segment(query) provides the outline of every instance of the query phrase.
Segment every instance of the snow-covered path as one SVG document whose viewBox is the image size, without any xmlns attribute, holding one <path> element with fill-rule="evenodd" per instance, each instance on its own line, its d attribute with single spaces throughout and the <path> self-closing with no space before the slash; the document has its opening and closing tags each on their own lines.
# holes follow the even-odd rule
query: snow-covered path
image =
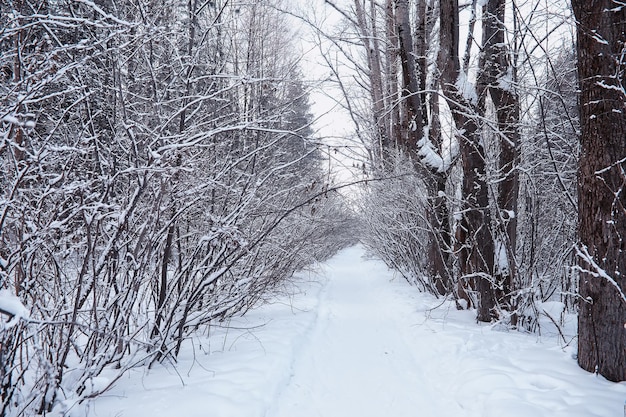
<svg viewBox="0 0 626 417">
<path fill-rule="evenodd" d="M 389 276 L 379 262 L 360 260 L 360 248 L 351 248 L 329 263 L 326 275 L 327 282 L 320 294 L 318 316 L 305 345 L 295 361 L 292 379 L 268 413 L 267 417 L 360 416 L 392 416 L 396 417 L 415 416 L 417 410 L 423 415 L 435 415 L 446 406 L 429 382 L 428 376 L 423 374 L 420 359 L 415 357 L 416 349 L 405 338 L 415 324 L 412 319 L 415 308 L 407 297 L 398 297 L 397 289 L 380 276 Z"/>
<path fill-rule="evenodd" d="M 500 331 L 488 325 L 477 325 L 471 311 L 457 311 L 451 303 L 419 292 L 387 269 L 381 261 L 363 259 L 364 250 L 358 246 L 343 251 L 322 266 L 318 274 L 302 274 L 294 296 L 288 292 L 268 304 L 230 323 L 230 328 L 213 328 L 209 335 L 199 335 L 187 344 L 175 367 L 166 364 L 149 371 L 141 368 L 131 372 L 103 397 L 74 407 L 70 415 L 101 417 L 371 417 L 391 416 L 448 417 L 618 417 L 623 415 L 626 383 L 614 384 L 580 370 L 573 358 L 575 341 L 564 348 L 545 319 L 542 335 Z"/>
</svg>

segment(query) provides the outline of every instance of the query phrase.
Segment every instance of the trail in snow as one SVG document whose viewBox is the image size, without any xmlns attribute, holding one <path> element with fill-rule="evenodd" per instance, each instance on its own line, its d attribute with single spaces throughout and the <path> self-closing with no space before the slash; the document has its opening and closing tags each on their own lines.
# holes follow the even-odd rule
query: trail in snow
<svg viewBox="0 0 626 417">
<path fill-rule="evenodd" d="M 384 267 L 378 262 L 361 260 L 361 249 L 353 248 L 345 252 L 327 267 L 326 274 L 327 283 L 320 295 L 318 317 L 305 345 L 295 360 L 292 377 L 286 389 L 267 413 L 267 417 L 352 416 L 392 416 L 396 417 L 415 416 L 417 409 L 424 415 L 436 415 L 444 408 L 459 409 L 443 403 L 442 396 L 434 388 L 420 366 L 419 359 L 414 357 L 415 347 L 406 342 L 404 335 L 412 332 L 414 307 L 408 299 L 400 297 L 382 276 L 388 276 Z"/>
<path fill-rule="evenodd" d="M 389 271 L 380 261 L 363 259 L 363 248 L 357 246 L 343 251 L 321 267 L 320 275 L 308 281 L 303 274 L 297 294 L 278 296 L 274 302 L 231 322 L 231 328 L 214 328 L 209 335 L 199 335 L 187 343 L 176 367 L 168 365 L 151 370 L 139 369 L 132 371 L 105 396 L 73 407 L 71 416 L 118 417 L 313 417 L 396 417 L 409 416 L 432 417 L 597 417 L 621 416 L 626 395 L 626 383 L 615 384 L 580 370 L 573 358 L 573 345 L 562 347 L 546 318 L 542 335 L 498 331 L 490 326 L 476 324 L 473 312 L 455 310 L 453 303 L 422 294 Z"/>
</svg>

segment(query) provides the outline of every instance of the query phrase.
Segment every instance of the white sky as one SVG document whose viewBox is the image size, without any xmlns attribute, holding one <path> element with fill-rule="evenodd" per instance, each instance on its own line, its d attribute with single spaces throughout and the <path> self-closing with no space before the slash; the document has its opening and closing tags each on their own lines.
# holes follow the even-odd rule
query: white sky
<svg viewBox="0 0 626 417">
<path fill-rule="evenodd" d="M 336 79 L 320 52 L 331 49 L 329 41 L 323 41 L 321 46 L 314 30 L 302 21 L 298 21 L 296 33 L 300 37 L 296 41 L 300 46 L 303 57 L 301 66 L 306 78 L 317 86 L 312 91 L 310 97 L 313 112 L 317 118 L 315 128 L 326 144 L 332 148 L 330 156 L 333 169 L 337 173 L 337 181 L 345 182 L 352 181 L 361 175 L 361 170 L 352 168 L 354 164 L 359 165 L 366 160 L 363 148 L 354 138 L 355 126 L 348 113 L 343 108 L 344 99 L 342 93 L 336 86 Z M 507 25 L 513 31 L 512 9 L 513 3 L 523 17 L 516 22 L 519 35 L 517 39 L 509 38 L 509 42 L 522 42 L 524 46 L 521 52 L 523 57 L 526 53 L 539 61 L 533 64 L 537 73 L 543 73 L 547 67 L 545 60 L 550 58 L 550 52 L 546 56 L 545 52 L 562 46 L 566 38 L 571 37 L 572 23 L 570 10 L 565 0 L 518 0 L 507 2 Z M 297 15 L 303 16 L 326 33 L 334 33 L 341 22 L 340 14 L 322 0 L 289 0 L 288 3 Z M 480 7 L 478 7 L 475 28 L 469 77 L 472 82 L 475 77 L 475 68 L 478 63 L 478 45 L 481 41 Z M 469 17 L 469 8 L 464 8 L 460 17 L 460 55 L 462 60 L 464 53 Z M 351 68 L 335 56 L 326 56 L 336 63 L 344 82 L 351 82 L 350 76 Z M 334 4 L 341 5 L 348 11 L 352 9 L 352 0 L 333 0 Z M 532 99 L 534 92 L 530 90 L 527 98 Z M 521 77 L 525 76 L 522 69 Z"/>
<path fill-rule="evenodd" d="M 344 108 L 345 102 L 341 91 L 337 88 L 336 78 L 321 52 L 330 49 L 329 43 L 311 27 L 300 21 L 297 33 L 302 37 L 298 40 L 303 56 L 301 65 L 305 76 L 314 86 L 311 92 L 310 99 L 312 110 L 316 118 L 315 129 L 328 147 L 332 170 L 336 177 L 336 182 L 347 182 L 355 180 L 353 165 L 364 161 L 363 152 L 359 144 L 349 139 L 354 136 L 354 125 L 348 113 Z M 296 0 L 296 12 L 304 16 L 312 23 L 327 33 L 332 33 L 340 23 L 340 15 L 331 7 L 325 4 L 324 0 Z M 345 74 L 350 68 L 337 61 L 338 70 Z M 336 61 L 332 55 L 327 55 L 326 58 Z M 336 2 L 342 4 L 342 0 Z"/>
</svg>

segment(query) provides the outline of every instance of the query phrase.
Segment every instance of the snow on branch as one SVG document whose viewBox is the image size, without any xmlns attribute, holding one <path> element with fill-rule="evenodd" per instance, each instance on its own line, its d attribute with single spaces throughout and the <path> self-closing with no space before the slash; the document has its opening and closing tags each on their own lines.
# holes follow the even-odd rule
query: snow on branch
<svg viewBox="0 0 626 417">
<path fill-rule="evenodd" d="M 601 44 L 608 45 L 609 43 L 607 40 L 600 35 L 598 34 L 596 30 L 591 30 L 592 35 L 591 36 L 594 40 Z"/>
<path fill-rule="evenodd" d="M 498 87 L 502 90 L 511 93 L 515 93 L 513 70 L 512 66 L 508 66 L 506 73 L 501 74 L 497 81 Z"/>
<path fill-rule="evenodd" d="M 574 270 L 576 270 L 583 273 L 587 273 L 595 277 L 604 279 L 608 282 L 615 287 L 619 294 L 621 299 L 626 303 L 626 296 L 619 285 L 615 279 L 611 277 L 608 273 L 595 262 L 593 258 L 589 253 L 586 246 L 582 244 L 582 248 L 575 244 L 576 255 L 580 258 L 594 269 L 593 271 L 581 268 L 578 264 L 574 266 Z"/>
<path fill-rule="evenodd" d="M 10 316 L 10 320 L 3 325 L 0 329 L 7 329 L 12 327 L 18 323 L 20 319 L 28 320 L 29 316 L 29 311 L 21 302 L 18 297 L 6 290 L 0 290 L 0 313 Z"/>
<path fill-rule="evenodd" d="M 626 93 L 624 87 L 620 85 L 614 85 L 608 84 L 604 81 L 598 81 L 596 84 L 601 87 L 605 89 L 617 91 L 625 95 L 626 95 Z"/>
<path fill-rule="evenodd" d="M 457 90 L 470 104 L 475 105 L 478 103 L 478 96 L 476 92 L 476 89 L 473 83 L 468 80 L 467 74 L 463 71 L 459 71 L 458 77 L 456 81 L 455 86 Z"/>
<path fill-rule="evenodd" d="M 608 10 L 608 11 L 615 12 L 621 12 L 626 6 L 626 2 L 615 0 L 613 0 L 613 4 L 614 2 L 617 6 L 613 8 Z"/>
<path fill-rule="evenodd" d="M 447 167 L 443 157 L 439 154 L 432 142 L 428 138 L 426 134 L 417 142 L 418 152 L 418 156 L 421 157 L 421 162 L 431 169 L 440 173 L 447 171 Z"/>
<path fill-rule="evenodd" d="M 626 162 L 626 158 L 622 158 L 609 166 L 595 172 L 594 174 L 596 175 L 600 175 L 609 171 L 613 168 L 613 167 L 618 166 Z"/>
<path fill-rule="evenodd" d="M 123 20 L 111 14 L 106 12 L 97 5 L 92 1 L 88 0 L 76 0 L 77 2 L 82 3 L 93 9 L 93 10 L 104 18 L 112 21 L 118 24 L 125 26 L 133 26 L 133 24 L 129 22 Z"/>
<path fill-rule="evenodd" d="M 466 280 L 465 281 L 478 278 L 479 279 L 484 279 L 491 283 L 493 287 L 502 290 L 503 288 L 502 283 L 497 282 L 495 278 L 491 275 L 483 272 L 473 272 L 475 273 L 471 273 L 463 275 L 458 279 L 462 280 Z"/>
</svg>

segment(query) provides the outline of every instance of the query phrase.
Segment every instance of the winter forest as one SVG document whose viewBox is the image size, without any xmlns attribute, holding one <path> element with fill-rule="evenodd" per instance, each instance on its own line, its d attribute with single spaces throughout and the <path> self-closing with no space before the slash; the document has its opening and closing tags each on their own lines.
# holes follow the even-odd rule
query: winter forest
<svg viewBox="0 0 626 417">
<path fill-rule="evenodd" d="M 60 415 L 65 400 L 87 402 L 106 393 L 131 370 L 175 363 L 188 340 L 258 308 L 284 290 L 296 272 L 322 262 L 357 242 L 417 290 L 472 312 L 476 323 L 496 323 L 510 332 L 540 333 L 544 303 L 559 305 L 560 315 L 548 317 L 558 329 L 565 314 L 579 317 L 575 341 L 562 334 L 563 344 L 576 344 L 579 367 L 614 382 L 626 381 L 626 258 L 626 72 L 626 3 L 616 0 L 117 0 L 0 0 L 0 416 Z M 107 384 L 93 383 L 106 371 Z"/>
</svg>

